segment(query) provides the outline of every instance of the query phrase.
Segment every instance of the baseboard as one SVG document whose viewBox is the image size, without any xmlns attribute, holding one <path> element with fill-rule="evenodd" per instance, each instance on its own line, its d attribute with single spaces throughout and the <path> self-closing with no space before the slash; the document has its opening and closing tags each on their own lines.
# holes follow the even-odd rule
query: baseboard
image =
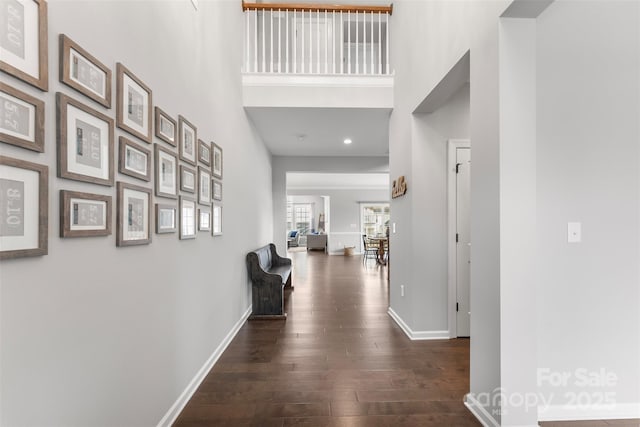
<svg viewBox="0 0 640 427">
<path fill-rule="evenodd" d="M 388 312 L 389 316 L 394 320 L 411 340 L 431 340 L 450 339 L 449 335 L 449 331 L 445 330 L 439 331 L 413 331 L 402 319 L 390 306 Z"/>
<path fill-rule="evenodd" d="M 464 404 L 480 423 L 485 427 L 500 427 L 500 423 L 495 420 L 480 403 L 471 393 L 465 394 Z"/>
<path fill-rule="evenodd" d="M 252 312 L 251 305 L 236 323 L 218 346 L 197 373 L 157 425 L 159 427 L 170 427 L 175 421 L 204 379 L 244 324 Z"/>
<path fill-rule="evenodd" d="M 603 405 L 593 405 L 580 407 L 563 405 L 553 405 L 544 407 L 540 406 L 538 409 L 538 420 L 543 421 L 597 420 L 618 419 L 636 419 L 640 418 L 640 403 L 629 403 L 625 404 Z"/>
</svg>

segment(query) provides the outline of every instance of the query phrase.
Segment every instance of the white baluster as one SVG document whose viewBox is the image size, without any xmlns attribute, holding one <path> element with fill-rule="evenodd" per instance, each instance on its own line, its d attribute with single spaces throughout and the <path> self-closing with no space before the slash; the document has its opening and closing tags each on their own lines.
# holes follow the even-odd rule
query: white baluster
<svg viewBox="0 0 640 427">
<path fill-rule="evenodd" d="M 367 17 L 366 12 L 363 12 L 363 74 L 367 74 L 367 34 L 366 29 Z"/>
<path fill-rule="evenodd" d="M 305 74 L 305 53 L 306 49 L 305 42 L 305 27 L 304 10 L 302 10 L 301 15 L 302 36 L 301 43 L 302 44 L 301 49 L 301 73 Z"/>
<path fill-rule="evenodd" d="M 295 35 L 293 38 L 293 74 L 297 73 L 297 38 L 298 34 L 297 25 L 297 21 L 298 11 L 294 10 L 293 13 L 293 30 Z"/>
<path fill-rule="evenodd" d="M 386 13 L 386 50 L 385 55 L 386 63 L 385 74 L 390 74 L 389 57 L 389 13 Z"/>
<path fill-rule="evenodd" d="M 370 70 L 371 74 L 374 74 L 374 21 L 374 13 L 372 10 L 370 16 L 371 25 L 371 29 L 370 36 L 371 40 L 370 47 Z"/>
<path fill-rule="evenodd" d="M 356 74 L 359 74 L 359 15 L 357 11 L 356 12 L 355 16 L 356 18 L 355 26 L 356 36 L 356 44 L 355 49 L 356 59 L 355 57 L 356 63 Z"/>
<path fill-rule="evenodd" d="M 343 13 L 344 12 L 340 11 L 340 36 L 339 40 L 340 50 L 340 74 L 344 74 L 344 51 L 343 53 L 344 47 L 344 26 Z"/>
<path fill-rule="evenodd" d="M 266 13 L 263 9 L 262 14 L 262 72 L 266 72 L 266 38 L 265 31 L 266 33 L 265 26 L 265 17 Z"/>
<path fill-rule="evenodd" d="M 289 15 L 288 10 L 287 8 L 285 12 L 286 28 L 286 40 L 285 42 L 286 46 L 286 50 L 285 57 L 286 55 L 285 66 L 285 72 L 289 74 Z"/>
<path fill-rule="evenodd" d="M 253 57 L 254 65 L 253 70 L 254 72 L 258 72 L 258 40 L 257 36 L 258 32 L 257 28 L 258 16 L 258 12 L 256 8 L 254 11 L 254 45 L 253 43 L 254 53 Z"/>
<path fill-rule="evenodd" d="M 348 20 L 348 70 L 348 74 L 351 74 L 351 26 L 350 11 L 348 11 L 347 22 Z"/>
<path fill-rule="evenodd" d="M 324 30 L 325 36 L 325 74 L 328 74 L 328 43 L 329 35 L 328 26 L 327 11 L 325 8 L 324 24 L 325 32 Z"/>
<path fill-rule="evenodd" d="M 336 74 L 336 47 L 335 42 L 336 44 L 335 21 L 335 10 L 333 10 L 332 13 L 332 38 L 331 36 L 332 42 L 332 69 L 333 74 Z"/>
<path fill-rule="evenodd" d="M 378 15 L 378 67 L 378 74 L 382 74 L 382 37 L 381 24 L 382 20 L 381 13 L 379 10 Z"/>
<path fill-rule="evenodd" d="M 320 16 L 319 14 L 320 12 L 318 8 L 316 15 L 316 21 L 317 19 L 316 28 L 316 32 L 317 38 L 316 36 L 317 51 L 316 58 L 317 66 L 316 71 L 319 75 L 320 73 Z"/>
<path fill-rule="evenodd" d="M 274 70 L 274 47 L 273 26 L 273 11 L 271 8 L 269 11 L 270 19 L 269 18 L 270 29 L 270 49 L 269 54 L 270 62 L 269 60 L 271 74 Z"/>
<path fill-rule="evenodd" d="M 281 11 L 282 10 L 278 9 L 278 16 L 277 14 L 278 20 L 278 73 L 281 73 L 281 64 L 282 60 L 281 51 Z"/>
<path fill-rule="evenodd" d="M 249 67 L 250 63 L 249 56 L 250 58 L 250 44 L 249 40 L 250 36 L 249 29 L 249 17 L 250 11 L 245 11 L 245 50 L 246 48 L 245 57 L 245 72 L 249 72 L 250 71 Z"/>
<path fill-rule="evenodd" d="M 313 47 L 314 43 L 313 42 L 313 36 L 312 15 L 312 10 L 310 10 L 309 13 L 309 72 L 313 74 L 313 60 L 314 56 Z"/>
</svg>

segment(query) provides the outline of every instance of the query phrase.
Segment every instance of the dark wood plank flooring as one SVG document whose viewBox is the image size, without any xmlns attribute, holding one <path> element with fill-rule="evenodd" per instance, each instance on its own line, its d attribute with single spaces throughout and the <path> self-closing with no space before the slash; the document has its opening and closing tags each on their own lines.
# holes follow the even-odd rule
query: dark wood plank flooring
<svg viewBox="0 0 640 427">
<path fill-rule="evenodd" d="M 378 426 L 466 427 L 480 425 L 463 405 L 463 397 L 469 388 L 469 341 L 464 339 L 436 341 L 410 341 L 388 315 L 386 268 L 376 267 L 371 261 L 364 267 L 360 257 L 329 256 L 319 252 L 293 252 L 288 255 L 294 259 L 294 291 L 287 293 L 286 307 L 287 321 L 251 321 L 246 323 L 196 392 L 177 420 L 175 426 L 254 426 L 258 427 L 317 426 L 373 427 Z M 589 421 L 540 424 L 544 427 L 639 427 L 637 420 L 624 421 Z"/>
</svg>

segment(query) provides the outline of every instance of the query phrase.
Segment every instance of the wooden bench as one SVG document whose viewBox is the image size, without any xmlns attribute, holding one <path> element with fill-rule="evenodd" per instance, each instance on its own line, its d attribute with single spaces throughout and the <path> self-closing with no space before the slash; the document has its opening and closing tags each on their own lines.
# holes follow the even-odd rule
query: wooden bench
<svg viewBox="0 0 640 427">
<path fill-rule="evenodd" d="M 247 253 L 246 259 L 249 277 L 252 283 L 252 314 L 249 319 L 287 319 L 284 310 L 284 287 L 292 289 L 291 280 L 291 274 L 292 268 L 291 259 L 278 256 L 274 243 Z"/>
</svg>

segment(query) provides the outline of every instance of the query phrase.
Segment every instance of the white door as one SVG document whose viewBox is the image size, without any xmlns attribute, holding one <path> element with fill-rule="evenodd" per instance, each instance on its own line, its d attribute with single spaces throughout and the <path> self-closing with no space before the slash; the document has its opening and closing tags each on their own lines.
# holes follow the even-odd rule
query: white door
<svg viewBox="0 0 640 427">
<path fill-rule="evenodd" d="M 457 337 L 470 337 L 470 251 L 471 247 L 470 234 L 470 179 L 471 157 L 470 148 L 456 147 L 456 154 L 456 296 L 457 300 L 456 311 Z"/>
</svg>

